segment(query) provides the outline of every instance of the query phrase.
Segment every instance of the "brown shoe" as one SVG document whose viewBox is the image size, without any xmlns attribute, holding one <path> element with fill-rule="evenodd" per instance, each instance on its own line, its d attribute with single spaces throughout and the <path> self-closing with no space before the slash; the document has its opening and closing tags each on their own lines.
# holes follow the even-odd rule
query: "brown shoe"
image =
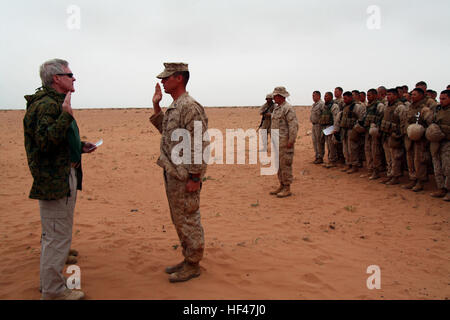
<svg viewBox="0 0 450 320">
<path fill-rule="evenodd" d="M 400 183 L 399 180 L 399 178 L 397 177 L 392 177 L 389 181 L 384 184 L 389 185 L 396 185 Z"/>
<path fill-rule="evenodd" d="M 380 177 L 377 171 L 375 169 L 372 174 L 369 178 L 369 180 L 375 180 L 380 178 Z"/>
<path fill-rule="evenodd" d="M 407 184 L 402 186 L 403 189 L 412 189 L 416 184 L 416 180 L 411 180 L 413 181 L 409 181 L 411 182 Z"/>
<path fill-rule="evenodd" d="M 431 197 L 438 198 L 442 198 L 446 196 L 447 192 L 448 191 L 444 188 L 442 188 L 437 191 L 430 194 Z"/>
<path fill-rule="evenodd" d="M 341 168 L 341 172 L 346 172 L 351 169 L 351 166 L 347 165 L 342 169 Z"/>
<path fill-rule="evenodd" d="M 443 199 L 444 201 L 449 202 L 450 202 L 450 193 L 449 191 Z"/>
<path fill-rule="evenodd" d="M 75 256 L 69 255 L 67 258 L 65 263 L 69 265 L 76 264 L 77 262 L 77 258 Z"/>
<path fill-rule="evenodd" d="M 167 274 L 171 274 L 177 272 L 181 270 L 186 262 L 183 259 L 183 261 L 176 265 L 167 267 L 165 270 L 165 271 Z"/>
<path fill-rule="evenodd" d="M 277 195 L 278 193 L 282 191 L 283 187 L 283 185 L 280 185 L 278 188 L 270 192 L 270 195 Z"/>
<path fill-rule="evenodd" d="M 193 263 L 186 262 L 180 270 L 169 275 L 169 281 L 173 283 L 176 282 L 180 282 L 187 281 L 193 278 L 200 276 L 201 272 L 201 270 L 198 263 L 193 264 Z"/>
<path fill-rule="evenodd" d="M 380 183 L 385 184 L 389 182 L 393 177 L 391 176 L 387 176 L 389 177 L 386 177 L 380 181 Z"/>
<path fill-rule="evenodd" d="M 350 170 L 347 171 L 347 174 L 352 174 L 358 172 L 358 168 L 356 166 L 352 166 Z"/>
<path fill-rule="evenodd" d="M 417 192 L 421 191 L 422 189 L 423 191 L 423 182 L 422 182 L 418 180 L 414 187 L 413 186 L 412 191 Z"/>
<path fill-rule="evenodd" d="M 278 199 L 279 198 L 283 198 L 291 196 L 293 194 L 290 191 L 290 186 L 288 185 L 289 186 L 284 186 L 283 190 L 277 194 Z"/>
</svg>

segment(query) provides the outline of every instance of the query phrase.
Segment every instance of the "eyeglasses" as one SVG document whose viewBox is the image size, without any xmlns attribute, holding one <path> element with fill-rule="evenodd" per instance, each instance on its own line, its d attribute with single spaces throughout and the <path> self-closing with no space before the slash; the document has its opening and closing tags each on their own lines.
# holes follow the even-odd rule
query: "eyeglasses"
<svg viewBox="0 0 450 320">
<path fill-rule="evenodd" d="M 71 73 L 60 73 L 62 74 L 57 74 L 55 75 L 62 76 L 68 76 L 69 78 L 73 78 L 73 75 L 75 74 Z"/>
</svg>

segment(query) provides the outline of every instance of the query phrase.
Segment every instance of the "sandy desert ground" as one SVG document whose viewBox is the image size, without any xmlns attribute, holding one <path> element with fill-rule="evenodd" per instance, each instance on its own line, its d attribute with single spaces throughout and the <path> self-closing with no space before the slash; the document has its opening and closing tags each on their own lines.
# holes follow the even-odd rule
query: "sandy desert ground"
<svg viewBox="0 0 450 320">
<path fill-rule="evenodd" d="M 170 284 L 164 271 L 165 266 L 181 261 L 178 239 L 170 220 L 161 169 L 155 163 L 159 153 L 160 134 L 148 123 L 152 110 L 139 109 L 103 110 L 76 110 L 75 114 L 83 139 L 94 142 L 103 137 L 105 143 L 94 154 L 84 156 L 84 189 L 79 195 L 76 209 L 72 247 L 80 251 L 81 284 L 89 299 L 448 299 L 450 295 L 449 204 L 428 195 L 435 186 L 432 176 L 425 190 L 417 194 L 394 186 L 387 186 L 362 178 L 312 164 L 313 156 L 311 137 L 306 134 L 311 128 L 308 108 L 295 107 L 300 123 L 294 162 L 293 196 L 282 200 L 267 194 L 277 184 L 277 176 L 260 176 L 260 165 L 209 165 L 201 201 L 201 209 L 206 245 L 202 276 L 184 283 Z M 37 201 L 27 199 L 32 180 L 26 163 L 22 125 L 24 111 L 0 111 L 0 299 L 38 299 L 40 239 L 40 221 Z M 256 108 L 207 108 L 210 127 L 222 130 L 229 128 L 256 128 L 260 119 Z M 368 290 L 366 268 L 377 264 L 381 269 L 381 290 Z"/>
</svg>

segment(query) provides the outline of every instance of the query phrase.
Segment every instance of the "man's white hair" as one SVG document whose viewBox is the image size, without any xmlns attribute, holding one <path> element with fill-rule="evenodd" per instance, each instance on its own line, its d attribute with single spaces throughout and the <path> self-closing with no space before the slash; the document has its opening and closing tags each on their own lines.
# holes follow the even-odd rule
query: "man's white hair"
<svg viewBox="0 0 450 320">
<path fill-rule="evenodd" d="M 53 83 L 53 77 L 54 75 L 64 73 L 64 67 L 68 67 L 68 62 L 64 60 L 60 59 L 53 59 L 45 62 L 40 66 L 40 77 L 42 82 L 42 86 L 51 86 Z"/>
</svg>

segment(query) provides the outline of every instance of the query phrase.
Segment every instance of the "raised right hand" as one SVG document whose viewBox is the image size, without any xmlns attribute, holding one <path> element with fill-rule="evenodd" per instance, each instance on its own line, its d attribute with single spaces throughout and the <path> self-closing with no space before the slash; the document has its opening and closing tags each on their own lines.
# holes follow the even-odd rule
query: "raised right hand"
<svg viewBox="0 0 450 320">
<path fill-rule="evenodd" d="M 62 107 L 63 111 L 67 112 L 73 116 L 73 112 L 71 106 L 71 92 L 69 91 L 66 95 L 66 96 L 62 105 Z"/>
<path fill-rule="evenodd" d="M 160 83 L 157 83 L 155 88 L 155 92 L 152 100 L 153 104 L 159 105 L 159 104 L 162 99 L 162 93 L 161 88 L 159 84 Z"/>
</svg>

